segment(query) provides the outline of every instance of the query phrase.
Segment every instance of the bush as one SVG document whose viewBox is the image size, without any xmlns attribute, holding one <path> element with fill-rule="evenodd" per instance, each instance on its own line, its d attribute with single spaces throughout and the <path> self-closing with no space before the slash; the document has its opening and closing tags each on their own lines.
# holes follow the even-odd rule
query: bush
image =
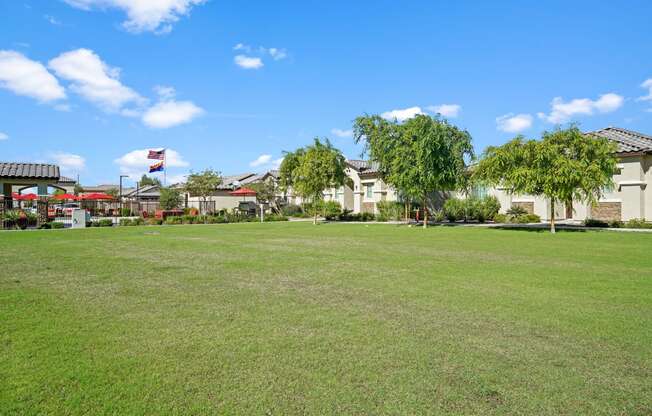
<svg viewBox="0 0 652 416">
<path fill-rule="evenodd" d="M 97 220 L 97 225 L 93 225 L 95 226 L 102 227 L 112 227 L 113 225 L 113 221 L 110 219 L 102 219 L 98 221 Z"/>
<path fill-rule="evenodd" d="M 267 221 L 271 222 L 284 221 L 288 221 L 288 218 L 285 216 L 278 214 L 272 214 L 264 216 L 264 219 L 267 223 Z"/>
<path fill-rule="evenodd" d="M 121 218 L 119 221 L 119 225 L 122 226 L 129 226 L 134 225 L 131 219 L 127 218 Z"/>
<path fill-rule="evenodd" d="M 444 211 L 442 210 L 437 210 L 432 213 L 432 220 L 435 222 L 442 222 L 445 218 Z"/>
<path fill-rule="evenodd" d="M 146 222 L 147 225 L 161 225 L 163 224 L 163 220 L 158 218 L 147 218 L 145 222 Z"/>
<path fill-rule="evenodd" d="M 298 205 L 293 204 L 289 204 L 282 207 L 281 208 L 281 214 L 284 216 L 288 217 L 292 217 L 299 216 L 303 214 L 303 212 L 302 208 Z"/>
<path fill-rule="evenodd" d="M 507 215 L 505 214 L 499 214 L 501 213 L 494 215 L 493 220 L 496 223 L 507 223 L 508 221 L 509 220 Z"/>
<path fill-rule="evenodd" d="M 139 217 L 132 219 L 132 224 L 133 226 L 137 226 L 144 225 L 145 222 L 143 218 Z"/>
<path fill-rule="evenodd" d="M 535 214 L 528 214 L 524 215 L 521 215 L 513 219 L 512 218 L 512 222 L 519 224 L 538 223 L 542 222 L 541 221 L 540 216 L 539 216 Z"/>
<path fill-rule="evenodd" d="M 499 201 L 497 197 L 493 196 L 487 196 L 483 198 L 482 197 L 481 201 L 479 217 L 478 219 L 483 218 L 482 223 L 485 220 L 493 220 L 500 210 L 501 206 Z"/>
<path fill-rule="evenodd" d="M 609 222 L 609 227 L 614 228 L 622 228 L 624 225 L 622 221 L 618 220 L 613 220 Z"/>
<path fill-rule="evenodd" d="M 62 229 L 64 228 L 64 224 L 63 222 L 59 222 L 55 221 L 50 223 L 50 227 L 53 229 Z"/>
<path fill-rule="evenodd" d="M 583 221 L 584 226 L 589 227 L 594 227 L 605 228 L 609 226 L 609 224 L 605 221 L 597 219 L 589 218 L 588 218 Z"/>
<path fill-rule="evenodd" d="M 48 222 L 41 224 L 39 227 L 39 229 L 51 229 L 51 223 L 49 222 Z"/>
<path fill-rule="evenodd" d="M 128 208 L 121 208 L 120 213 L 121 211 L 121 216 L 126 217 L 131 216 L 132 214 L 131 210 Z"/>
<path fill-rule="evenodd" d="M 444 216 L 451 222 L 454 222 L 465 218 L 466 210 L 466 205 L 461 199 L 455 198 L 451 198 L 446 200 L 443 207 Z"/>
<path fill-rule="evenodd" d="M 342 209 L 340 203 L 336 201 L 322 201 L 317 204 L 318 210 L 321 215 L 327 220 L 331 220 L 335 219 L 342 213 Z"/>
<path fill-rule="evenodd" d="M 517 217 L 528 214 L 528 211 L 524 208 L 521 206 L 515 205 L 510 208 L 510 209 L 506 211 L 506 214 L 511 217 Z"/>
<path fill-rule="evenodd" d="M 635 219 L 631 219 L 624 224 L 625 228 L 647 229 L 652 229 L 652 223 L 647 222 L 643 219 L 633 218 Z"/>
<path fill-rule="evenodd" d="M 181 217 L 181 220 L 183 224 L 196 224 L 198 221 L 198 216 L 192 215 L 185 215 Z"/>
<path fill-rule="evenodd" d="M 398 221 L 402 219 L 404 215 L 404 211 L 405 207 L 402 203 L 394 201 L 382 201 L 377 204 L 379 213 L 378 218 L 379 221 Z"/>
<path fill-rule="evenodd" d="M 175 216 L 171 216 L 166 218 L 165 223 L 167 225 L 176 225 L 181 224 L 183 223 L 182 218 L 183 217 Z"/>
</svg>

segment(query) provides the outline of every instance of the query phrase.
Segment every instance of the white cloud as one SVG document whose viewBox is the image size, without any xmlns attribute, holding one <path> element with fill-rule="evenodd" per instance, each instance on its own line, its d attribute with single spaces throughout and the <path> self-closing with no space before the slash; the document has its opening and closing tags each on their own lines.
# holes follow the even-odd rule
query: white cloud
<svg viewBox="0 0 652 416">
<path fill-rule="evenodd" d="M 63 24 L 62 23 L 62 22 L 50 15 L 44 15 L 44 17 L 50 24 L 58 26 Z"/>
<path fill-rule="evenodd" d="M 571 120 L 574 116 L 583 115 L 587 116 L 592 115 L 596 112 L 603 113 L 613 112 L 622 106 L 624 102 L 624 98 L 618 94 L 612 93 L 608 93 L 600 96 L 597 100 L 593 100 L 586 98 L 574 99 L 565 103 L 562 97 L 555 97 L 551 103 L 552 108 L 550 114 L 538 113 L 538 117 L 552 123 L 558 124 Z"/>
<path fill-rule="evenodd" d="M 518 133 L 524 131 L 532 126 L 533 117 L 529 114 L 519 114 L 515 115 L 512 113 L 510 113 L 497 118 L 496 117 L 497 129 L 509 133 Z"/>
<path fill-rule="evenodd" d="M 638 101 L 652 101 L 652 78 L 650 78 L 646 80 L 641 84 L 641 88 L 649 89 L 648 90 L 648 94 L 644 96 L 638 98 Z"/>
<path fill-rule="evenodd" d="M 458 116 L 461 110 L 461 106 L 457 104 L 443 104 L 436 106 L 431 106 L 427 107 L 427 110 L 434 113 L 441 114 L 443 117 L 454 118 Z"/>
<path fill-rule="evenodd" d="M 258 158 L 248 164 L 252 167 L 256 167 L 268 164 L 271 160 L 272 156 L 268 154 L 263 154 L 258 157 Z"/>
<path fill-rule="evenodd" d="M 47 102 L 64 99 L 66 98 L 65 90 L 53 75 L 49 73 L 45 66 L 38 62 L 29 59 L 19 52 L 7 50 L 0 50 L 0 88 L 8 89 L 16 94 L 33 98 L 41 102 Z"/>
<path fill-rule="evenodd" d="M 120 9 L 126 13 L 128 18 L 123 24 L 124 28 L 129 31 L 135 33 L 150 31 L 157 33 L 166 33 L 172 30 L 172 24 L 178 21 L 180 17 L 188 14 L 193 6 L 200 5 L 208 0 L 64 0 L 65 2 L 74 7 L 86 10 L 97 8 L 103 9 L 112 8 Z"/>
<path fill-rule="evenodd" d="M 185 101 L 165 100 L 159 102 L 147 110 L 143 115 L 142 120 L 144 124 L 152 128 L 167 128 L 187 123 L 204 113 L 205 111 L 190 101 Z"/>
<path fill-rule="evenodd" d="M 77 173 L 85 169 L 85 158 L 79 155 L 69 153 L 61 152 L 56 152 L 50 155 L 50 157 L 60 168 L 64 173 Z"/>
<path fill-rule="evenodd" d="M 9 139 L 9 137 L 6 133 L 0 132 L 0 141 L 7 140 Z"/>
<path fill-rule="evenodd" d="M 49 67 L 54 71 L 56 75 L 71 82 L 71 89 L 84 98 L 94 103 L 107 112 L 120 112 L 126 104 L 141 106 L 147 101 L 131 89 L 123 85 L 119 80 L 120 70 L 109 66 L 104 62 L 92 50 L 84 49 L 78 49 L 66 52 L 53 59 L 49 63 Z"/>
<path fill-rule="evenodd" d="M 151 160 L 147 158 L 149 150 L 154 148 L 144 149 L 134 150 L 113 161 L 119 166 L 121 173 L 128 175 L 135 179 L 140 178 L 144 173 L 148 173 L 148 167 L 157 161 L 155 160 Z M 185 167 L 189 166 L 189 163 L 185 161 L 179 153 L 171 149 L 166 149 L 166 168 L 172 168 Z M 180 181 L 173 181 L 170 178 L 170 183 L 178 182 Z"/>
<path fill-rule="evenodd" d="M 167 100 L 172 99 L 176 96 L 176 91 L 173 87 L 167 86 L 158 85 L 154 87 L 154 90 L 162 100 Z"/>
<path fill-rule="evenodd" d="M 278 169 L 282 163 L 284 159 L 284 157 L 282 157 L 277 159 L 276 159 L 272 161 L 272 168 L 274 169 Z"/>
<path fill-rule="evenodd" d="M 258 69 L 264 66 L 261 58 L 257 57 L 252 57 L 244 55 L 235 55 L 234 60 L 235 64 L 245 69 Z"/>
<path fill-rule="evenodd" d="M 353 136 L 353 131 L 351 130 L 344 130 L 337 128 L 333 128 L 332 130 L 331 128 L 331 133 L 337 137 L 342 138 L 348 138 Z"/>
<path fill-rule="evenodd" d="M 395 119 L 401 122 L 419 115 L 425 114 L 420 107 L 417 106 L 404 109 L 397 109 L 385 112 L 381 114 L 381 117 L 389 120 L 393 120 Z"/>
<path fill-rule="evenodd" d="M 273 48 L 268 48 L 267 51 L 271 57 L 275 60 L 280 60 L 285 59 L 288 55 L 287 56 L 287 52 L 285 49 Z"/>
</svg>

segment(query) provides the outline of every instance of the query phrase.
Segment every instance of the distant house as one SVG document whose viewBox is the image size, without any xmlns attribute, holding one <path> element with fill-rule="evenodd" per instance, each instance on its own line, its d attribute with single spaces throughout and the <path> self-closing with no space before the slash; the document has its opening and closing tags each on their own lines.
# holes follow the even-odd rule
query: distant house
<svg viewBox="0 0 652 416">
<path fill-rule="evenodd" d="M 593 218 L 607 221 L 612 220 L 620 220 L 625 221 L 635 218 L 643 218 L 652 222 L 652 137 L 644 134 L 616 127 L 608 127 L 587 134 L 606 138 L 617 144 L 618 172 L 613 178 L 614 188 L 610 190 L 604 190 L 604 194 L 595 207 L 580 201 L 573 201 L 569 203 L 560 202 L 556 204 L 554 215 L 556 220 L 572 220 L 581 221 L 588 218 Z M 552 215 L 549 199 L 528 195 L 510 195 L 506 188 L 497 187 L 484 190 L 487 194 L 495 195 L 501 203 L 501 211 L 503 212 L 515 206 L 523 207 L 526 211 L 539 215 L 543 220 L 550 220 Z"/>
<path fill-rule="evenodd" d="M 255 197 L 247 196 L 244 197 L 231 195 L 230 193 L 246 185 L 260 180 L 260 175 L 253 173 L 244 173 L 236 175 L 224 176 L 221 183 L 209 197 L 205 201 L 202 197 L 185 193 L 187 207 L 192 208 L 196 208 L 203 212 L 214 212 L 222 210 L 231 210 L 238 207 L 240 202 L 255 200 Z"/>
</svg>

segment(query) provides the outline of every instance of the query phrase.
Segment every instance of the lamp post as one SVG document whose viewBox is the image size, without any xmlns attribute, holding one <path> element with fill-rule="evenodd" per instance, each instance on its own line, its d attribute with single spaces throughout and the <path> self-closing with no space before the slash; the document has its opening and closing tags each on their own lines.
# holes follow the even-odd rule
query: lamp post
<svg viewBox="0 0 652 416">
<path fill-rule="evenodd" d="M 123 189 L 122 182 L 123 178 L 127 178 L 130 176 L 126 175 L 120 175 L 119 179 L 119 197 L 120 207 L 121 209 L 124 208 L 123 203 Z"/>
</svg>

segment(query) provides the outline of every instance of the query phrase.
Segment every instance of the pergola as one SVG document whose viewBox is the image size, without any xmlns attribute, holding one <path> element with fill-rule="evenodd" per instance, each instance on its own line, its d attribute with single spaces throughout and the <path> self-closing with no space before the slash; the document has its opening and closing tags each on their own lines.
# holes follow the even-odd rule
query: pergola
<svg viewBox="0 0 652 416">
<path fill-rule="evenodd" d="M 9 208 L 13 207 L 13 203 L 12 190 L 14 186 L 18 186 L 22 188 L 36 187 L 39 201 L 46 201 L 48 196 L 48 186 L 58 183 L 60 178 L 60 171 L 57 165 L 48 164 L 28 163 L 0 162 L 0 188 L 2 192 L 0 199 L 0 215 L 4 212 L 5 208 Z M 38 203 L 38 223 L 47 222 L 47 203 Z"/>
</svg>

